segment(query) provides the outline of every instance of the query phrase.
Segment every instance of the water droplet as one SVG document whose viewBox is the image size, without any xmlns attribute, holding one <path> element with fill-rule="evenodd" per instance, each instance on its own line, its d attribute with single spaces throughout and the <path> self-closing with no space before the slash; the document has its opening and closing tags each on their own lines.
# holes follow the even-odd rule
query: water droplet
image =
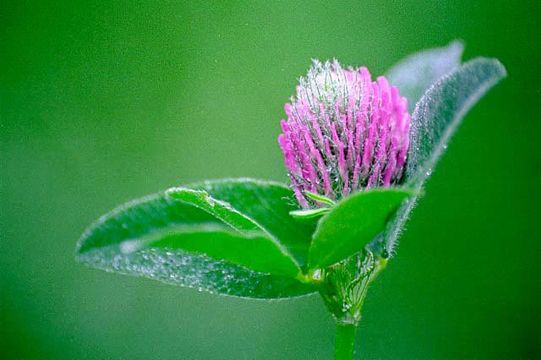
<svg viewBox="0 0 541 360">
<path fill-rule="evenodd" d="M 321 269 L 317 269 L 313 272 L 312 277 L 312 279 L 318 281 L 319 279 L 320 281 L 322 277 L 322 273 Z"/>
<path fill-rule="evenodd" d="M 215 205 L 215 200 L 207 194 L 205 198 L 206 202 L 212 207 L 216 206 Z"/>
</svg>

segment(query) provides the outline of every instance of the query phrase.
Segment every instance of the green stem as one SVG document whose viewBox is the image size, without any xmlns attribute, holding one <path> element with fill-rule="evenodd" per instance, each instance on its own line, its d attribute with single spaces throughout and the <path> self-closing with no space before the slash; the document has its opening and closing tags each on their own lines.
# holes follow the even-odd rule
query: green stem
<svg viewBox="0 0 541 360">
<path fill-rule="evenodd" d="M 345 323 L 337 322 L 336 330 L 335 347 L 335 360 L 352 360 L 354 353 L 355 338 L 357 330 L 357 324 Z"/>
</svg>

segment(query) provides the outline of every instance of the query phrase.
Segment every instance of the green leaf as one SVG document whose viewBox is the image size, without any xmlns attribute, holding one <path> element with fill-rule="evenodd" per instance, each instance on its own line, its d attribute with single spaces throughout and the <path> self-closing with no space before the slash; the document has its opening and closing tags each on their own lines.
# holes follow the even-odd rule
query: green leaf
<svg viewBox="0 0 541 360">
<path fill-rule="evenodd" d="M 428 88 L 441 77 L 454 69 L 460 65 L 463 48 L 463 44 L 459 41 L 453 41 L 446 47 L 427 49 L 413 54 L 405 58 L 395 65 L 388 71 L 387 76 L 390 84 L 397 86 L 402 96 L 407 98 L 410 111 L 413 111 L 415 105 Z"/>
<path fill-rule="evenodd" d="M 279 250 L 263 231 L 246 230 L 243 234 L 212 214 L 186 202 L 173 199 L 164 193 L 159 193 L 128 203 L 103 216 L 83 234 L 78 245 L 78 259 L 88 265 L 109 271 L 151 278 L 178 285 L 215 293 L 242 297 L 261 298 L 280 298 L 302 295 L 316 291 L 311 285 L 305 284 L 292 277 L 298 270 L 293 261 Z M 261 268 L 277 272 L 277 274 L 262 272 Z M 244 247 L 245 252 L 237 252 L 232 249 Z M 253 266 L 259 270 L 249 269 L 247 265 Z M 239 265 L 243 261 L 244 266 Z"/>
<path fill-rule="evenodd" d="M 282 250 L 293 257 L 297 264 L 302 267 L 306 264 L 312 235 L 315 228 L 315 223 L 296 221 L 289 213 L 298 209 L 298 204 L 291 189 L 285 185 L 273 182 L 242 178 L 243 179 L 230 179 L 211 181 L 190 185 L 189 188 L 197 190 L 205 190 L 213 199 L 218 199 L 232 208 L 247 217 L 263 231 L 273 238 L 275 242 L 279 243 Z"/>
<path fill-rule="evenodd" d="M 320 220 L 314 236 L 309 255 L 309 269 L 314 269 L 329 266 L 342 260 L 358 252 L 385 229 L 385 224 L 406 198 L 411 195 L 410 191 L 398 188 L 382 188 L 357 193 L 343 199 L 325 216 Z"/>
<path fill-rule="evenodd" d="M 437 161 L 446 148 L 451 137 L 470 108 L 493 86 L 506 76 L 506 70 L 497 59 L 477 58 L 466 63 L 449 74 L 441 78 L 428 90 L 417 104 L 412 117 L 412 127 L 410 133 L 410 145 L 406 170 L 406 180 L 410 187 L 420 189 L 426 179 L 430 176 Z M 402 228 L 415 204 L 417 196 L 413 196 L 403 205 L 386 231 L 384 242 L 387 251 L 391 254 Z"/>
</svg>

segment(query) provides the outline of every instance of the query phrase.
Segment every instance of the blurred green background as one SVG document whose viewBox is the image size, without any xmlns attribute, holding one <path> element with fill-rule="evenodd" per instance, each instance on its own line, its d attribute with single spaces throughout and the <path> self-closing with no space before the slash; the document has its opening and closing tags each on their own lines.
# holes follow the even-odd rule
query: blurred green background
<svg viewBox="0 0 541 360">
<path fill-rule="evenodd" d="M 75 242 L 85 227 L 103 213 L 122 202 L 175 185 L 208 178 L 247 176 L 287 181 L 276 139 L 284 104 L 313 58 L 326 59 L 335 57 L 345 64 L 368 66 L 374 74 L 381 74 L 399 58 L 422 48 L 444 45 L 456 37 L 466 42 L 465 59 L 480 55 L 498 57 L 506 66 L 510 75 L 472 110 L 436 170 L 400 244 L 397 256 L 369 292 L 359 336 L 365 359 L 532 359 L 541 357 L 540 181 L 541 56 L 538 1 L 462 1 L 280 2 L 171 2 L 1 1 L 0 6 L 0 353 L 1 359 L 331 359 L 334 325 L 317 296 L 274 302 L 251 301 L 214 296 L 142 279 L 109 274 L 81 266 L 74 261 Z"/>
</svg>

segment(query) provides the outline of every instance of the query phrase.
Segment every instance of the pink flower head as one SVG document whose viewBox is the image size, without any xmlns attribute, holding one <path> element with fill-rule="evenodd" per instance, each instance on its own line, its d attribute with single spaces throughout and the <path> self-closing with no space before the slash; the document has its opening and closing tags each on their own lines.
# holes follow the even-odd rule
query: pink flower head
<svg viewBox="0 0 541 360">
<path fill-rule="evenodd" d="M 335 200 L 362 189 L 380 186 L 387 187 L 400 182 L 402 175 L 409 143 L 410 116 L 407 110 L 407 99 L 400 96 L 398 89 L 390 85 L 383 75 L 372 81 L 369 71 L 364 67 L 343 69 L 337 61 L 322 63 L 315 60 L 306 77 L 300 79 L 296 95 L 285 106 L 287 120 L 281 120 L 282 133 L 278 138 L 296 197 L 303 208 L 311 208 L 311 203 L 305 195 L 306 191 L 320 194 Z"/>
</svg>

